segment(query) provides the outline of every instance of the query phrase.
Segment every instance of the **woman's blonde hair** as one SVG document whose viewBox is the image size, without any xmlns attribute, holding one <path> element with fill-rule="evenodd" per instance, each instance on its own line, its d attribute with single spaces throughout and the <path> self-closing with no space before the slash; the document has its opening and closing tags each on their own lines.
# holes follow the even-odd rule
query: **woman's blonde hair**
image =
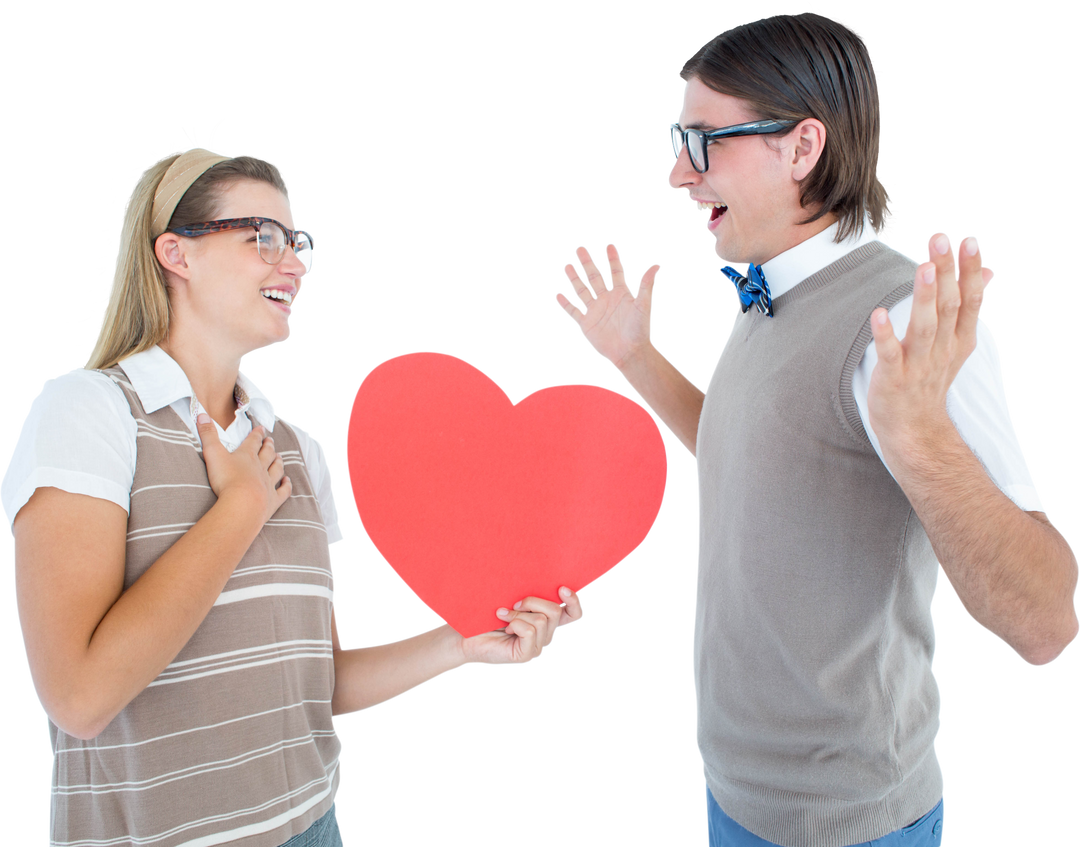
<svg viewBox="0 0 1080 847">
<path fill-rule="evenodd" d="M 134 190 L 126 211 L 112 292 L 99 336 L 86 369 L 101 369 L 110 367 L 126 357 L 149 349 L 167 337 L 170 319 L 170 305 L 164 272 L 156 256 L 151 229 L 152 210 L 157 187 L 179 154 L 163 159 L 145 172 Z M 216 216 L 223 192 L 233 183 L 243 180 L 266 182 L 287 196 L 287 191 L 279 172 L 273 165 L 252 157 L 239 157 L 218 163 L 204 173 L 188 188 L 169 221 L 168 228 L 213 220 Z"/>
</svg>

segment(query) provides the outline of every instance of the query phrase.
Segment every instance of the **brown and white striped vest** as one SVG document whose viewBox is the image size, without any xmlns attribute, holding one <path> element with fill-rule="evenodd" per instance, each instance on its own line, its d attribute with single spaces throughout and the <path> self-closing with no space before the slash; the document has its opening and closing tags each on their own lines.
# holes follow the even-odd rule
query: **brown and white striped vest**
<svg viewBox="0 0 1080 847">
<path fill-rule="evenodd" d="M 96 737 L 88 742 L 72 737 L 50 724 L 54 753 L 52 843 L 64 847 L 173 847 L 234 843 L 250 847 L 276 847 L 304 830 L 330 808 L 337 788 L 339 744 L 330 719 L 334 680 L 331 636 L 332 582 L 326 531 L 295 434 L 279 419 L 272 435 L 292 483 L 292 494 L 257 536 L 204 621 L 171 664 Z M 199 441 L 169 406 L 147 415 L 121 367 L 104 371 L 125 393 L 137 426 L 137 457 L 128 520 L 125 589 L 131 585 L 217 501 L 209 485 Z"/>
</svg>

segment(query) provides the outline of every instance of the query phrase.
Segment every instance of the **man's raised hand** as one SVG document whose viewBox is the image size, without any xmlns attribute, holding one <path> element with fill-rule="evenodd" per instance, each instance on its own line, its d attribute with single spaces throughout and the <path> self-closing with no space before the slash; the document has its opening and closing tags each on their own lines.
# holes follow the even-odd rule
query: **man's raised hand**
<svg viewBox="0 0 1080 847">
<path fill-rule="evenodd" d="M 993 276 L 992 271 L 983 268 L 976 240 L 970 237 L 962 242 L 959 253 L 959 278 L 947 236 L 939 233 L 931 238 L 929 247 L 930 261 L 917 268 L 910 322 L 903 341 L 896 337 L 885 309 L 876 309 L 872 316 L 871 325 L 879 361 L 871 377 L 868 404 L 871 423 L 886 453 L 907 450 L 921 434 L 931 437 L 935 426 L 950 425 L 946 409 L 946 394 L 961 366 L 975 348 L 977 319 L 985 286 Z"/>
<path fill-rule="evenodd" d="M 581 306 L 562 291 L 555 292 L 555 304 L 578 329 L 581 336 L 597 355 L 618 371 L 634 352 L 652 343 L 652 311 L 657 292 L 657 279 L 663 266 L 656 260 L 638 278 L 636 295 L 631 289 L 618 245 L 610 240 L 604 247 L 604 257 L 611 280 L 609 285 L 587 245 L 579 243 L 573 250 L 573 256 L 581 267 L 581 273 L 570 260 L 562 266 L 563 275 Z"/>
</svg>

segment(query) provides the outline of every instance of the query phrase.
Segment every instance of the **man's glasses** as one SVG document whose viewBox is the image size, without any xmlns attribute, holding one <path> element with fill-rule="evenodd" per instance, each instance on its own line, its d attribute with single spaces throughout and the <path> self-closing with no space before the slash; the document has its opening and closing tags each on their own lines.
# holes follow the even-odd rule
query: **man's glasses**
<svg viewBox="0 0 1080 847">
<path fill-rule="evenodd" d="M 790 120 L 762 120 L 734 125 L 707 132 L 695 129 L 683 129 L 677 124 L 671 125 L 671 138 L 676 158 L 680 155 L 684 145 L 688 148 L 691 163 L 697 173 L 705 173 L 708 169 L 708 146 L 711 141 L 723 138 L 777 133 L 798 122 Z"/>
<path fill-rule="evenodd" d="M 299 230 L 293 231 L 273 219 L 262 217 L 244 217 L 246 218 L 226 219 L 171 228 L 167 231 L 185 236 L 194 237 L 212 233 L 250 227 L 256 230 L 256 244 L 259 256 L 267 263 L 273 265 L 279 264 L 284 255 L 286 247 L 291 247 L 304 266 L 306 271 L 310 271 L 312 264 L 313 240 L 309 234 Z"/>
</svg>

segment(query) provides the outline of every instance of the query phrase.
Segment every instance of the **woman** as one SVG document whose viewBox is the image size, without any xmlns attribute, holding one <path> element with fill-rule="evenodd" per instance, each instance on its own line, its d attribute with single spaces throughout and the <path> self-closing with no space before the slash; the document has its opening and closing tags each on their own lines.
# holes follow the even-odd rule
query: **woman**
<svg viewBox="0 0 1080 847">
<path fill-rule="evenodd" d="M 563 587 L 564 606 L 531 597 L 498 613 L 506 629 L 465 640 L 447 626 L 393 645 L 342 651 L 334 622 L 328 543 L 339 537 L 325 464 L 317 442 L 274 416 L 270 402 L 238 372 L 243 354 L 287 337 L 290 306 L 311 263 L 312 239 L 294 228 L 285 187 L 273 165 L 193 150 L 163 160 L 144 174 L 127 209 L 114 288 L 99 340 L 87 368 L 48 383 L 28 418 L 2 489 L 15 537 L 18 605 L 34 684 L 49 716 L 54 752 L 52 843 L 170 845 L 240 843 L 253 846 L 340 844 L 333 812 L 339 748 L 330 715 L 372 706 L 463 662 L 527 662 L 549 642 L 556 626 L 580 617 L 578 598 Z"/>
</svg>

